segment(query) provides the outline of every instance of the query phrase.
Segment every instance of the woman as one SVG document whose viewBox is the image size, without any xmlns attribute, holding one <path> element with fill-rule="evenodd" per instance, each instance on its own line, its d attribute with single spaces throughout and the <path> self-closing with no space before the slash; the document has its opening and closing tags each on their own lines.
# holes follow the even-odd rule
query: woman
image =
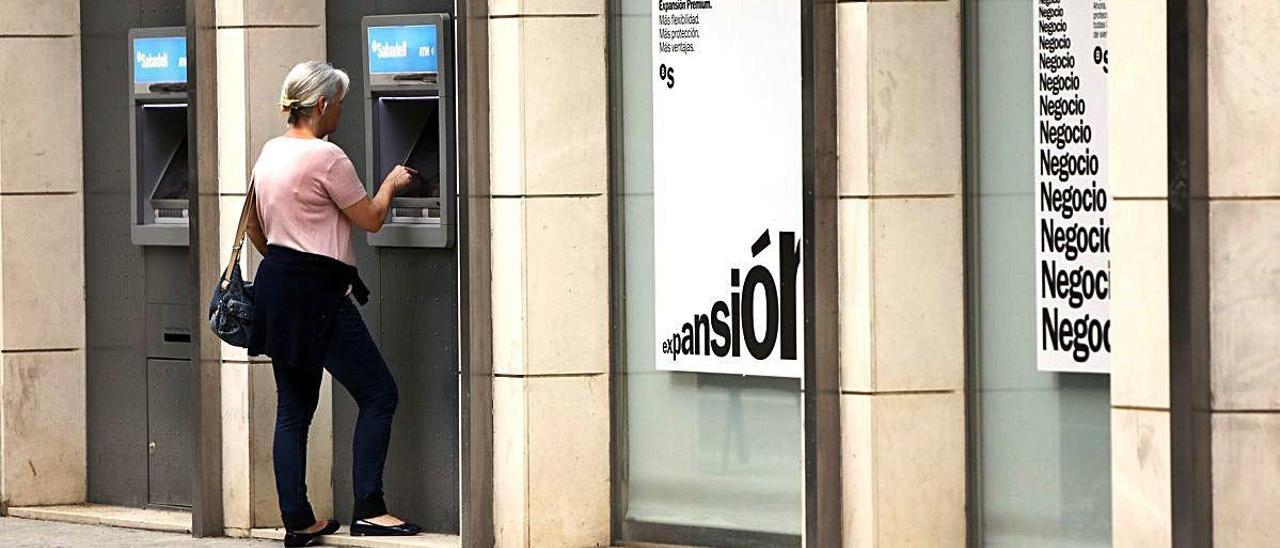
<svg viewBox="0 0 1280 548">
<path fill-rule="evenodd" d="M 323 139 L 337 128 L 350 81 L 346 73 L 325 63 L 301 62 L 287 74 L 281 93 L 281 109 L 288 114 L 288 130 L 264 145 L 254 169 L 256 207 L 249 216 L 248 236 L 264 258 L 255 275 L 255 312 L 249 354 L 271 356 L 278 397 L 273 459 L 280 509 L 287 532 L 285 546 L 306 546 L 339 529 L 337 520 L 317 521 L 307 498 L 305 481 L 307 432 L 317 404 L 324 368 L 350 392 L 360 408 L 354 435 L 353 465 L 354 509 L 352 535 L 415 535 L 422 529 L 389 514 L 383 500 L 382 476 L 398 394 L 395 382 L 349 295 L 364 304 L 369 293 L 357 274 L 351 242 L 351 223 L 369 232 L 379 232 L 394 193 L 409 184 L 415 172 L 399 165 L 386 177 L 375 197 L 369 197 L 344 151 Z"/>
</svg>

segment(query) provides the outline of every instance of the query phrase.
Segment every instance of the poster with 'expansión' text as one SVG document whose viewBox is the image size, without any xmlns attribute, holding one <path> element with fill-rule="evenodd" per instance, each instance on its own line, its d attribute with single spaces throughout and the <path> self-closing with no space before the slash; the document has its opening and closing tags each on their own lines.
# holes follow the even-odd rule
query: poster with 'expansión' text
<svg viewBox="0 0 1280 548">
<path fill-rule="evenodd" d="M 799 378 L 803 369 L 803 285 L 801 248 L 802 206 L 802 119 L 800 2 L 793 0 L 653 0 L 652 27 L 655 333 L 656 370 Z"/>
</svg>

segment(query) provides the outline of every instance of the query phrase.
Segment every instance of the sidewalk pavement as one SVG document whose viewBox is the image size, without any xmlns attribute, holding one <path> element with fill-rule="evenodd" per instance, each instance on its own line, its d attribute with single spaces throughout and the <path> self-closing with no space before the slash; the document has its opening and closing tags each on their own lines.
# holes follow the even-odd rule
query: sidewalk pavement
<svg viewBox="0 0 1280 548">
<path fill-rule="evenodd" d="M 221 538 L 195 539 L 186 534 L 145 531 L 96 525 L 85 525 L 5 517 L 0 517 L 0 546 L 11 548 L 38 547 L 42 548 L 98 546 L 107 547 L 211 547 L 224 548 L 239 547 L 268 548 L 280 545 L 279 541 Z"/>
</svg>

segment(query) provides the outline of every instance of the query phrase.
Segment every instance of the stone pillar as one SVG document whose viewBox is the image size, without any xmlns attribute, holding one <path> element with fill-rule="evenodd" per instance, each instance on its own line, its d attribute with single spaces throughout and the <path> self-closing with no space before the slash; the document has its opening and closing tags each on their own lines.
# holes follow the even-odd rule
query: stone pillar
<svg viewBox="0 0 1280 548">
<path fill-rule="evenodd" d="M 1111 285 L 1112 336 L 1111 413 L 1112 540 L 1115 547 L 1170 547 L 1172 540 L 1171 487 L 1168 192 L 1167 109 L 1165 2 L 1158 0 L 1121 0 L 1108 3 L 1109 26 L 1108 43 L 1113 70 L 1109 73 L 1110 147 L 1110 222 L 1112 226 Z"/>
<path fill-rule="evenodd" d="M 84 502 L 86 494 L 86 456 L 85 319 L 81 91 L 79 5 L 74 0 L 7 0 L 0 4 L 0 127 L 0 513 L 7 507 Z"/>
<path fill-rule="evenodd" d="M 493 484 L 495 543 L 502 547 L 563 546 L 608 546 L 610 538 L 609 304 L 608 217 L 607 85 L 604 0 L 542 1 L 490 0 L 489 44 L 491 223 L 494 471 Z"/>
<path fill-rule="evenodd" d="M 285 73 L 301 60 L 325 60 L 325 2 L 314 0 L 217 0 L 218 127 L 219 131 L 218 163 L 221 257 L 224 265 L 229 258 L 252 167 L 263 144 L 284 131 L 284 119 L 277 104 Z M 281 526 L 271 456 L 276 404 L 274 376 L 265 357 L 249 359 L 244 349 L 222 345 L 223 469 L 223 498 L 227 534 L 242 537 L 252 528 Z M 308 492 L 318 519 L 332 516 L 332 440 L 331 381 L 326 373 L 319 406 L 312 424 L 308 452 Z M 241 261 L 246 276 L 251 277 L 260 259 L 247 242 Z"/>
<path fill-rule="evenodd" d="M 1211 425 L 1211 454 L 1213 542 L 1220 547 L 1275 545 L 1280 529 L 1274 509 L 1280 506 L 1280 335 L 1280 255 L 1276 247 L 1280 237 L 1280 158 L 1274 144 L 1280 141 L 1280 59 L 1273 53 L 1277 44 L 1275 30 L 1280 23 L 1280 3 L 1242 0 L 1213 0 L 1207 4 L 1207 76 L 1209 319 L 1209 408 L 1205 410 Z"/>
<path fill-rule="evenodd" d="M 962 178 L 961 2 L 949 1 L 838 3 L 838 42 L 841 422 L 843 431 L 844 541 L 845 546 L 959 546 L 965 544 L 965 340 Z"/>
</svg>

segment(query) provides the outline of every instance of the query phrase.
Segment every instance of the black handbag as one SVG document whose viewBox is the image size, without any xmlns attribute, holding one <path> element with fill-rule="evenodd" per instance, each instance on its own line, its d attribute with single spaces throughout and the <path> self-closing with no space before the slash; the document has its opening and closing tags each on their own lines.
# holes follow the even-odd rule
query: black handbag
<svg viewBox="0 0 1280 548">
<path fill-rule="evenodd" d="M 254 179 L 251 179 L 237 230 L 229 263 L 223 273 L 214 289 L 209 308 L 209 327 L 222 340 L 231 345 L 242 348 L 248 348 L 254 312 L 253 284 L 244 282 L 239 263 L 240 254 L 247 232 L 247 224 L 250 212 L 256 201 Z"/>
</svg>

